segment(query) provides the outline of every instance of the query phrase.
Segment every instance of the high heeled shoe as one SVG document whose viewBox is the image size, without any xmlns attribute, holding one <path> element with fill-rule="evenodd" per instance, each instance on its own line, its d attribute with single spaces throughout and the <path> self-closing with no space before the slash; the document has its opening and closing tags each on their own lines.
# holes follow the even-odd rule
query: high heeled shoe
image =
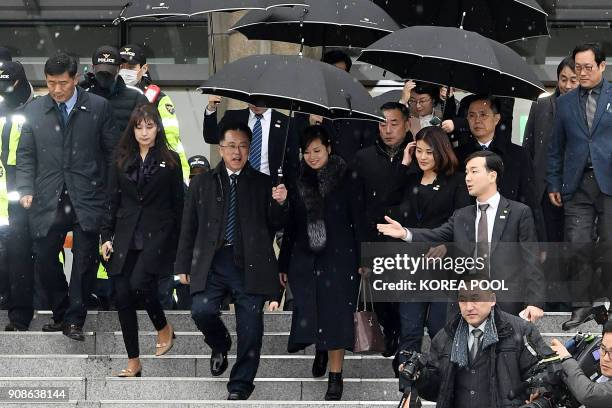
<svg viewBox="0 0 612 408">
<path fill-rule="evenodd" d="M 117 374 L 117 377 L 123 378 L 140 377 L 141 377 L 142 373 L 142 367 L 140 367 L 140 369 L 136 372 L 130 369 L 125 369 L 121 370 L 121 372 Z"/>
<path fill-rule="evenodd" d="M 170 341 L 167 343 L 156 343 L 156 349 L 155 356 L 161 356 L 169 352 L 169 350 L 173 347 L 174 339 L 176 339 L 176 336 L 172 326 L 170 326 L 170 331 L 171 329 L 172 334 L 170 337 Z"/>
</svg>

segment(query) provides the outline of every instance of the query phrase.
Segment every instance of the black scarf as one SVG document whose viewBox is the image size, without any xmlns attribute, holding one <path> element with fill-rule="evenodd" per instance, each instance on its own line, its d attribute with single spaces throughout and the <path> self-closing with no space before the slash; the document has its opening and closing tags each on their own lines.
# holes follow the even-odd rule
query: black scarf
<svg viewBox="0 0 612 408">
<path fill-rule="evenodd" d="M 332 155 L 325 166 L 319 170 L 313 170 L 302 160 L 300 167 L 300 173 L 297 185 L 300 197 L 306 207 L 307 225 L 307 231 L 310 249 L 315 252 L 319 252 L 325 248 L 327 239 L 324 218 L 324 200 L 327 195 L 336 189 L 341 182 L 347 169 L 346 163 L 340 156 Z"/>
<path fill-rule="evenodd" d="M 155 147 L 156 146 L 152 146 L 143 161 L 139 152 L 136 152 L 133 158 L 125 170 L 126 176 L 129 180 L 137 184 L 138 191 L 141 191 L 144 186 L 159 169 L 159 164 Z"/>
</svg>

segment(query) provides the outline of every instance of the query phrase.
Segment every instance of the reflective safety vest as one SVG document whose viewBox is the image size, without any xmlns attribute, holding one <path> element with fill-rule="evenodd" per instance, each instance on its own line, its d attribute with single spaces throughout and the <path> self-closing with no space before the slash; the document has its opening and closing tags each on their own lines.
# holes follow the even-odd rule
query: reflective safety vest
<svg viewBox="0 0 612 408">
<path fill-rule="evenodd" d="M 16 154 L 21 132 L 22 127 L 25 122 L 25 116 L 16 114 L 11 116 L 11 128 L 9 138 L 9 151 L 6 165 L 16 166 Z M 0 136 L 3 133 L 5 124 L 7 123 L 7 117 L 0 117 Z M 0 152 L 2 149 L 2 143 L 0 140 Z"/>
<path fill-rule="evenodd" d="M 185 154 L 185 150 L 181 142 L 179 132 L 179 124 L 174 105 L 171 99 L 168 95 L 163 94 L 163 96 L 158 100 L 157 104 L 168 143 L 171 149 L 179 155 L 185 184 L 189 183 L 190 167 Z"/>
<path fill-rule="evenodd" d="M 0 160 L 0 227 L 9 225 L 8 201 L 7 180 L 6 170 L 3 163 Z M 14 121 L 11 131 L 10 138 L 11 144 L 13 141 L 13 133 L 17 134 L 17 143 L 20 136 L 22 121 L 20 125 L 16 125 Z M 4 126 L 6 122 L 6 118 L 2 117 L 0 120 L 0 135 L 1 136 Z M 13 165 L 15 162 L 15 158 L 16 146 L 15 144 L 13 155 Z M 2 138 L 0 138 L 0 151 L 2 151 Z M 9 162 L 10 160 L 10 153 L 9 155 Z"/>
</svg>

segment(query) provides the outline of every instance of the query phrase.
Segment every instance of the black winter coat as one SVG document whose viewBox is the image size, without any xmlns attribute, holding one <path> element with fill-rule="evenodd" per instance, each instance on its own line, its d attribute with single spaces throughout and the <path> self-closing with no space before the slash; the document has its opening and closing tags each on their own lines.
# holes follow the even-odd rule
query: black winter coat
<svg viewBox="0 0 612 408">
<path fill-rule="evenodd" d="M 276 231 L 282 228 L 285 222 L 288 209 L 287 202 L 282 206 L 272 199 L 272 180 L 269 176 L 254 170 L 247 164 L 238 177 L 237 188 L 238 216 L 238 236 L 234 251 L 236 262 L 243 270 L 244 275 L 245 291 L 250 294 L 267 295 L 272 299 L 277 299 L 280 292 L 277 261 L 273 248 L 273 241 Z M 225 165 L 222 161 L 216 168 L 211 171 L 193 178 L 186 197 L 177 257 L 175 264 L 175 274 L 191 274 L 191 293 L 195 294 L 205 289 L 213 258 L 216 252 L 223 244 L 227 217 L 230 185 Z"/>
<path fill-rule="evenodd" d="M 134 180 L 126 173 L 131 166 L 127 162 L 121 170 L 116 163 L 111 167 L 109 181 L 109 201 L 107 215 L 101 229 L 102 242 L 113 241 L 113 253 L 107 268 L 109 277 L 129 272 L 133 289 L 145 289 L 150 279 L 155 279 L 159 272 L 172 269 L 165 267 L 174 263 L 184 202 L 183 197 L 184 189 L 179 156 L 171 151 L 176 163 L 173 169 L 157 155 L 157 150 L 152 150 L 149 154 L 155 154 L 155 166 L 149 179 L 140 189 Z M 123 271 L 125 260 L 137 227 L 144 238 L 144 246 L 133 271 Z"/>
<path fill-rule="evenodd" d="M 60 112 L 55 101 L 48 95 L 36 99 L 27 105 L 24 111 L 27 120 L 23 127 L 17 153 L 17 188 L 21 196 L 33 195 L 32 206 L 29 210 L 31 232 L 34 238 L 42 238 L 46 236 L 55 217 L 59 198 L 65 185 L 74 208 L 77 220 L 84 231 L 98 231 L 104 214 L 106 201 L 104 176 L 113 161 L 113 150 L 117 144 L 118 138 L 111 106 L 105 99 L 88 93 L 77 86 L 78 98 L 75 106 L 70 114 L 65 128 L 61 125 Z"/>
<path fill-rule="evenodd" d="M 489 387 L 491 400 L 496 404 L 489 408 L 506 408 L 523 406 L 529 395 L 518 395 L 513 401 L 508 398 L 510 391 L 520 389 L 521 383 L 526 377 L 527 371 L 539 361 L 524 345 L 523 335 L 527 338 L 532 346 L 542 353 L 546 354 L 551 352 L 535 326 L 519 317 L 504 312 L 495 306 L 495 324 L 498 332 L 499 342 L 481 351 L 489 353 L 491 365 L 489 369 L 490 381 Z M 456 403 L 454 394 L 455 378 L 463 370 L 450 361 L 454 336 L 462 317 L 459 313 L 432 340 L 431 348 L 427 358 L 427 366 L 422 371 L 416 384 L 420 396 L 431 401 L 436 401 L 436 408 L 453 408 Z"/>
<path fill-rule="evenodd" d="M 115 85 L 110 92 L 100 87 L 95 78 L 94 74 L 90 72 L 84 78 L 80 85 L 87 91 L 107 99 L 111 104 L 113 111 L 117 128 L 121 135 L 127 127 L 131 114 L 137 106 L 148 103 L 148 101 L 141 90 L 135 87 L 126 85 L 121 76 L 117 76 Z"/>
<path fill-rule="evenodd" d="M 290 215 L 284 231 L 282 246 L 279 258 L 280 271 L 287 273 L 294 300 L 294 305 L 291 331 L 288 348 L 291 353 L 316 343 L 318 350 L 352 349 L 354 342 L 354 330 L 353 317 L 359 282 L 359 275 L 357 271 L 359 263 L 359 220 L 362 215 L 361 201 L 357 196 L 354 184 L 348 170 L 338 181 L 332 170 L 331 177 L 324 177 L 324 183 L 330 186 L 337 182 L 330 192 L 316 204 L 316 211 L 320 213 L 325 226 L 326 242 L 324 248 L 319 251 L 314 251 L 310 248 L 308 226 L 313 224 L 301 193 L 294 190 L 290 196 Z M 297 182 L 312 184 L 303 175 Z M 313 198 L 309 196 L 307 200 L 312 203 Z"/>
</svg>

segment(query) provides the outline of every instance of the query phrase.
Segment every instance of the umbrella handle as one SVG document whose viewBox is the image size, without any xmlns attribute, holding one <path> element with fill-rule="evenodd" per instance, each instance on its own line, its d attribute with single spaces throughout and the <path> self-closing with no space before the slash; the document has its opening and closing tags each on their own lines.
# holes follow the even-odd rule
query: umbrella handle
<svg viewBox="0 0 612 408">
<path fill-rule="evenodd" d="M 215 44 L 214 31 L 213 14 L 211 11 L 209 14 L 208 12 L 208 16 L 210 31 L 210 41 L 212 49 L 211 48 L 212 60 L 212 64 L 213 74 L 217 73 L 216 72 L 216 59 Z"/>
<path fill-rule="evenodd" d="M 302 15 L 300 18 L 300 28 L 304 27 L 303 26 L 304 20 L 309 11 L 307 7 L 305 7 L 304 6 Z M 303 56 L 304 40 L 304 36 L 302 35 L 300 43 L 300 47 L 299 54 L 298 54 L 300 57 Z"/>
<path fill-rule="evenodd" d="M 281 154 L 281 159 L 279 167 L 277 171 L 277 185 L 284 184 L 283 166 L 285 158 L 287 143 L 289 135 L 289 132 L 292 120 L 293 110 L 293 99 L 290 105 L 290 109 L 289 114 L 285 137 L 284 139 L 283 148 Z"/>
</svg>

